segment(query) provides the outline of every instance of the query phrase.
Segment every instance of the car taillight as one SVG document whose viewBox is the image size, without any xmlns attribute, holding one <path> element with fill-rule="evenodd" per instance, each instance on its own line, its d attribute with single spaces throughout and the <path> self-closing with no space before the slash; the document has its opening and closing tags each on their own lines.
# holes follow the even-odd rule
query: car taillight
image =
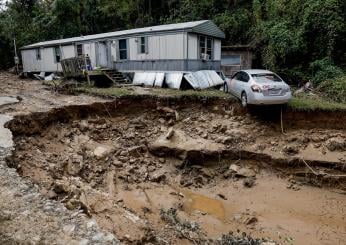
<svg viewBox="0 0 346 245">
<path fill-rule="evenodd" d="M 261 93 L 262 92 L 261 88 L 257 85 L 252 85 L 251 88 L 253 92 L 256 92 Z"/>
<path fill-rule="evenodd" d="M 289 92 L 290 92 L 290 87 L 288 87 L 282 90 L 286 93 Z"/>
</svg>

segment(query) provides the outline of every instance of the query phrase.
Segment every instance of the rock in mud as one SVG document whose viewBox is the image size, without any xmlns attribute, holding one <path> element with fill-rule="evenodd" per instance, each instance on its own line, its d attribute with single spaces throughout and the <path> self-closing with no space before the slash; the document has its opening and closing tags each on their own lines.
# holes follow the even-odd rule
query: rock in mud
<svg viewBox="0 0 346 245">
<path fill-rule="evenodd" d="M 232 171 L 235 177 L 246 178 L 254 178 L 256 175 L 255 171 L 249 168 L 243 167 L 239 167 L 238 165 L 232 164 L 229 170 Z"/>
<path fill-rule="evenodd" d="M 256 175 L 255 171 L 251 169 L 247 168 L 241 168 L 236 174 L 235 176 L 238 177 L 255 177 Z"/>
<path fill-rule="evenodd" d="M 247 177 L 249 178 L 245 178 L 243 181 L 243 185 L 246 187 L 250 188 L 254 186 L 255 184 L 255 178 L 251 177 Z"/>
<path fill-rule="evenodd" d="M 87 121 L 83 120 L 78 124 L 79 131 L 80 130 L 82 132 L 84 132 L 88 130 L 89 129 L 89 125 Z"/>
<path fill-rule="evenodd" d="M 225 150 L 224 146 L 202 138 L 193 138 L 186 135 L 183 131 L 179 130 L 175 130 L 174 135 L 167 141 L 166 135 L 162 135 L 155 141 L 149 145 L 149 151 L 155 155 L 162 157 L 165 156 L 173 156 L 183 160 L 187 160 L 191 163 L 202 164 L 206 159 L 213 158 L 218 159 L 219 154 Z"/>
<path fill-rule="evenodd" d="M 299 147 L 296 145 L 285 145 L 282 150 L 285 154 L 290 155 L 295 155 L 299 153 Z"/>
<path fill-rule="evenodd" d="M 331 151 L 345 151 L 346 149 L 346 139 L 341 137 L 333 137 L 335 138 L 330 138 L 326 143 L 326 147 Z"/>
<path fill-rule="evenodd" d="M 97 146 L 93 153 L 98 159 L 102 159 L 106 157 L 111 153 L 113 149 L 111 147 L 107 146 Z"/>
<path fill-rule="evenodd" d="M 217 196 L 224 200 L 228 200 L 227 199 L 225 195 L 219 193 L 218 195 L 217 193 Z"/>
<path fill-rule="evenodd" d="M 129 153 L 127 154 L 133 157 L 141 157 L 146 151 L 147 150 L 145 145 L 138 145 L 140 146 L 135 146 L 128 148 L 127 152 Z"/>
<path fill-rule="evenodd" d="M 83 191 L 80 196 L 79 200 L 81 207 L 86 214 L 90 217 L 92 216 L 91 213 L 91 209 L 88 203 L 87 197 Z"/>
<path fill-rule="evenodd" d="M 3 222 L 13 219 L 12 218 L 12 212 L 11 212 L 7 210 L 0 210 L 0 225 L 2 221 Z"/>
<path fill-rule="evenodd" d="M 258 221 L 257 217 L 253 216 L 246 218 L 244 222 L 244 224 L 249 225 L 253 225 L 257 223 Z"/>
<path fill-rule="evenodd" d="M 53 190 L 57 193 L 67 193 L 71 191 L 71 189 L 70 185 L 67 181 L 61 180 L 56 180 L 54 184 Z"/>
<path fill-rule="evenodd" d="M 231 164 L 229 168 L 229 170 L 230 170 L 236 173 L 237 172 L 238 172 L 240 168 L 241 167 L 235 164 Z"/>
<path fill-rule="evenodd" d="M 151 173 L 150 179 L 151 181 L 159 183 L 162 182 L 164 182 L 167 178 L 166 174 L 164 172 L 160 170 L 157 171 L 152 174 Z"/>
<path fill-rule="evenodd" d="M 83 161 L 83 157 L 78 155 L 74 155 L 68 160 L 66 169 L 67 173 L 74 176 L 80 174 L 78 173 L 82 170 L 84 162 Z"/>
<path fill-rule="evenodd" d="M 212 169 L 208 168 L 199 168 L 199 172 L 205 177 L 210 178 L 214 177 L 215 173 Z"/>
<path fill-rule="evenodd" d="M 220 245 L 232 244 L 247 245 L 261 245 L 265 243 L 263 242 L 267 242 L 266 240 L 262 239 L 257 239 L 253 238 L 245 233 L 239 234 L 237 235 L 231 232 L 228 234 L 222 235 L 222 237 L 221 238 L 217 240 L 215 244 Z"/>
<path fill-rule="evenodd" d="M 173 127 L 169 128 L 168 133 L 167 131 L 166 138 L 167 140 L 171 139 L 175 132 L 173 128 L 171 128 Z"/>
</svg>

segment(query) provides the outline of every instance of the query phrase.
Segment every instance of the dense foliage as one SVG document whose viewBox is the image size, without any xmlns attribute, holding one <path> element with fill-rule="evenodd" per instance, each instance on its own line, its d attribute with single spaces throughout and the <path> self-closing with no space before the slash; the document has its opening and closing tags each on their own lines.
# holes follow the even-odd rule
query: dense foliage
<svg viewBox="0 0 346 245">
<path fill-rule="evenodd" d="M 5 68 L 13 65 L 13 37 L 17 39 L 18 47 L 38 41 L 125 29 L 160 24 L 205 19 L 211 19 L 225 32 L 227 37 L 224 43 L 233 44 L 250 44 L 255 53 L 255 66 L 267 68 L 281 73 L 290 78 L 311 79 L 317 84 L 324 80 L 326 75 L 330 79 L 343 73 L 346 66 L 346 1 L 342 0 L 155 0 L 19 0 L 9 0 L 7 4 L 0 7 L 0 68 Z"/>
</svg>

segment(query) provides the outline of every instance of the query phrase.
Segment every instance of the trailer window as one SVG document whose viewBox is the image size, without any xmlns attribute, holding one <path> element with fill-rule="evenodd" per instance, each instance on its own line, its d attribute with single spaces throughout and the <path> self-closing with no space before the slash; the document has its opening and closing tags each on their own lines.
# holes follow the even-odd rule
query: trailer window
<svg viewBox="0 0 346 245">
<path fill-rule="evenodd" d="M 84 52 L 83 51 L 83 45 L 82 44 L 78 44 L 76 47 L 77 52 L 77 56 L 82 56 Z"/>
<path fill-rule="evenodd" d="M 147 38 L 145 37 L 140 37 L 139 44 L 140 45 L 139 50 L 141 54 L 147 53 Z"/>
<path fill-rule="evenodd" d="M 119 42 L 119 56 L 120 60 L 126 60 L 127 58 L 127 40 L 125 39 L 120 39 Z"/>
<path fill-rule="evenodd" d="M 200 48 L 200 56 L 202 59 L 202 55 L 206 53 L 205 44 L 205 38 L 206 40 L 205 36 L 200 36 L 200 40 L 199 44 Z"/>
<path fill-rule="evenodd" d="M 210 60 L 212 59 L 213 49 L 213 39 L 208 37 L 202 36 L 200 36 L 199 39 L 199 47 L 200 57 L 201 59 Z"/>
<path fill-rule="evenodd" d="M 59 63 L 61 59 L 61 52 L 60 47 L 55 47 L 54 49 L 55 63 Z"/>
<path fill-rule="evenodd" d="M 41 50 L 42 49 L 38 48 L 36 50 L 36 60 L 41 60 Z"/>
<path fill-rule="evenodd" d="M 241 56 L 239 55 L 222 55 L 221 60 L 221 65 L 224 66 L 240 66 L 241 64 Z"/>
<path fill-rule="evenodd" d="M 212 39 L 211 38 L 207 38 L 207 47 L 206 51 L 208 56 L 209 56 L 209 59 L 211 59 L 212 55 Z"/>
</svg>

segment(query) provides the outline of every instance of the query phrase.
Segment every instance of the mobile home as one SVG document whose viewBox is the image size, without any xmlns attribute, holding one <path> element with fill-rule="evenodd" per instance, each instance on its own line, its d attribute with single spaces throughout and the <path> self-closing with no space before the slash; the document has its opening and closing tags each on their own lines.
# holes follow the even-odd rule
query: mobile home
<svg viewBox="0 0 346 245">
<path fill-rule="evenodd" d="M 89 56 L 93 68 L 99 67 L 117 70 L 121 72 L 133 72 L 133 73 L 146 71 L 161 72 L 173 71 L 186 72 L 192 72 L 202 70 L 209 70 L 220 71 L 221 67 L 221 41 L 225 36 L 223 32 L 209 19 L 200 21 L 163 25 L 136 29 L 112 32 L 57 40 L 41 42 L 26 46 L 21 49 L 23 68 L 23 72 L 58 72 L 62 71 L 60 60 L 85 55 Z"/>
</svg>

